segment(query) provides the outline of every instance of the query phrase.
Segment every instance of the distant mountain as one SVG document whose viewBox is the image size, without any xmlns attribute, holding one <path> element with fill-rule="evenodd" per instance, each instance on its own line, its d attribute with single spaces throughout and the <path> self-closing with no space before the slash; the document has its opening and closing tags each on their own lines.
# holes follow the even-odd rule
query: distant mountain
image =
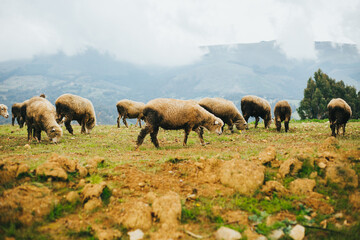
<svg viewBox="0 0 360 240">
<path fill-rule="evenodd" d="M 342 80 L 347 84 L 351 85 L 360 91 L 360 55 L 355 45 L 347 44 L 337 45 L 330 42 L 316 42 L 315 44 L 319 59 L 302 61 L 287 58 L 273 40 L 259 43 L 210 46 L 203 47 L 207 52 L 200 61 L 189 65 L 178 67 L 170 67 L 138 66 L 124 62 L 120 62 L 108 54 L 102 54 L 93 49 L 89 49 L 80 55 L 70 57 L 60 53 L 49 56 L 38 56 L 30 60 L 0 62 L 0 103 L 4 103 L 10 108 L 13 103 L 22 101 L 44 92 L 53 104 L 57 97 L 65 93 L 73 93 L 90 99 L 94 104 L 99 124 L 115 124 L 117 116 L 116 102 L 124 98 L 145 102 L 158 97 L 168 97 L 184 99 L 199 99 L 206 96 L 218 96 L 233 100 L 240 110 L 240 100 L 244 95 L 253 94 L 266 98 L 274 105 L 277 100 L 286 99 L 290 101 L 294 111 L 299 101 L 303 98 L 303 91 L 309 78 L 320 68 L 333 79 Z M 10 121 L 0 117 L 0 123 L 10 123 Z"/>
</svg>

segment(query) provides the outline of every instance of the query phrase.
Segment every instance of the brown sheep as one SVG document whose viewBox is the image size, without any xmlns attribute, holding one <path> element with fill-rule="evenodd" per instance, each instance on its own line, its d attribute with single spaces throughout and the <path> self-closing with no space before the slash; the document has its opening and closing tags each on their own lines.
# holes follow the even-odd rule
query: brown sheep
<svg viewBox="0 0 360 240">
<path fill-rule="evenodd" d="M 256 96 L 250 95 L 247 96 L 244 96 L 241 101 L 241 109 L 246 122 L 248 122 L 249 117 L 253 116 L 254 118 L 255 116 L 255 128 L 257 127 L 259 120 L 260 116 L 264 121 L 265 128 L 269 128 L 269 127 L 271 123 L 271 107 L 269 103 L 264 99 Z"/>
<path fill-rule="evenodd" d="M 337 99 L 332 99 L 327 106 L 328 110 L 330 125 L 330 127 L 332 131 L 332 136 L 336 136 L 335 129 L 336 127 L 337 133 L 338 135 L 339 133 L 339 129 L 342 125 L 343 129 L 343 135 L 345 135 L 345 129 L 347 121 L 349 120 L 352 115 L 351 107 L 344 100 L 340 98 L 335 98 Z"/>
<path fill-rule="evenodd" d="M 127 128 L 128 126 L 126 119 L 127 118 L 137 118 L 136 127 L 139 122 L 139 126 L 141 127 L 141 120 L 144 120 L 143 115 L 143 111 L 145 104 L 141 102 L 137 102 L 126 99 L 124 99 L 119 101 L 116 105 L 117 109 L 119 115 L 117 119 L 117 127 L 120 128 L 120 122 L 121 118 L 123 119 L 123 123 L 124 123 Z"/>
<path fill-rule="evenodd" d="M 230 131 L 233 133 L 233 125 L 235 124 L 236 128 L 239 130 L 243 130 L 247 128 L 247 124 L 243 117 L 233 102 L 222 98 L 204 98 L 198 102 L 200 106 L 201 106 L 211 113 L 223 120 L 224 124 L 227 124 Z"/>
<path fill-rule="evenodd" d="M 0 104 L 0 115 L 4 117 L 4 118 L 8 118 L 9 116 L 8 111 L 8 107 L 6 105 L 2 104 Z"/>
<path fill-rule="evenodd" d="M 167 130 L 175 130 L 184 129 L 185 131 L 183 145 L 186 145 L 188 136 L 191 130 L 195 131 L 199 137 L 202 145 L 204 145 L 203 134 L 203 127 L 207 128 L 210 132 L 215 132 L 220 135 L 222 133 L 223 121 L 211 113 L 207 111 L 195 102 L 190 100 L 183 100 L 161 98 L 152 100 L 145 105 L 143 112 L 145 119 L 146 126 L 141 131 L 137 139 L 137 144 L 136 149 L 142 144 L 145 137 L 150 133 L 152 143 L 158 148 L 159 147 L 159 143 L 157 139 L 157 135 L 160 127 Z"/>
<path fill-rule="evenodd" d="M 278 131 L 280 132 L 281 128 L 281 122 L 284 121 L 285 128 L 285 132 L 288 132 L 289 128 L 289 123 L 291 116 L 292 110 L 288 102 L 284 100 L 277 102 L 274 109 L 275 122 L 277 130 Z"/>
<path fill-rule="evenodd" d="M 15 110 L 16 113 L 17 111 L 16 107 L 18 106 L 20 109 L 20 116 L 18 119 L 17 115 L 15 116 L 17 119 L 18 123 L 21 129 L 23 126 L 25 122 L 26 124 L 26 108 L 28 104 L 30 99 L 28 99 L 21 103 L 16 103 L 12 106 L 16 105 Z M 38 97 L 45 98 L 45 94 L 42 94 Z M 12 119 L 14 126 L 14 118 L 13 120 Z M 12 116 L 14 117 L 14 115 Z"/>
<path fill-rule="evenodd" d="M 62 136 L 63 132 L 61 128 L 56 121 L 56 111 L 54 106 L 47 100 L 41 97 L 34 97 L 29 99 L 28 103 L 26 107 L 26 119 L 28 135 L 28 140 L 31 140 L 32 131 L 33 131 L 33 135 L 39 143 L 41 140 L 41 131 L 45 131 L 50 140 L 54 143 L 58 142 Z"/>
<path fill-rule="evenodd" d="M 70 94 L 63 94 L 57 99 L 55 103 L 57 115 L 57 120 L 59 124 L 65 116 L 65 125 L 70 134 L 73 134 L 73 129 L 70 123 L 72 120 L 76 120 L 81 126 L 81 133 L 90 133 L 92 128 L 94 128 L 96 121 L 95 111 L 92 103 L 87 99 L 76 95 Z"/>
</svg>

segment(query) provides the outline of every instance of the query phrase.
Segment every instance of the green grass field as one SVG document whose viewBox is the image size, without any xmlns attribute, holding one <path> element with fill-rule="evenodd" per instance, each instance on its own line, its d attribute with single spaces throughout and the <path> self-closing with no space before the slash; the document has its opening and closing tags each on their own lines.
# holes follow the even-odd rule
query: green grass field
<svg viewBox="0 0 360 240">
<path fill-rule="evenodd" d="M 212 233 L 221 226 L 226 226 L 241 232 L 244 239 L 250 239 L 257 234 L 268 236 L 275 229 L 282 229 L 285 235 L 282 239 L 291 239 L 287 234 L 296 223 L 306 226 L 306 239 L 356 239 L 353 233 L 360 230 L 360 212 L 349 200 L 352 193 L 360 191 L 360 187 L 341 187 L 337 184 L 327 181 L 325 170 L 319 167 L 316 163 L 325 153 L 320 147 L 331 134 L 328 121 L 291 121 L 289 133 L 276 131 L 273 123 L 270 129 L 264 129 L 262 122 L 257 129 L 250 123 L 250 129 L 232 134 L 228 130 L 220 136 L 205 131 L 204 138 L 208 145 L 201 146 L 197 134 L 193 132 L 189 135 L 187 147 L 182 146 L 184 131 L 168 131 L 160 130 L 158 136 L 160 148 L 156 149 L 147 135 L 142 146 L 135 151 L 135 142 L 141 129 L 132 125 L 128 128 L 105 125 L 96 126 L 89 135 L 81 135 L 79 126 L 73 126 L 75 135 L 70 135 L 63 126 L 64 135 L 58 144 L 51 144 L 43 131 L 41 143 L 27 141 L 26 127 L 21 130 L 18 126 L 0 125 L 0 163 L 12 162 L 25 163 L 30 167 L 30 172 L 0 186 L 0 198 L 7 191 L 24 184 L 47 186 L 58 200 L 50 214 L 29 226 L 25 226 L 15 219 L 0 223 L 0 240 L 10 236 L 19 239 L 98 239 L 97 225 L 122 232 L 120 239 L 128 239 L 126 232 L 131 230 L 122 225 L 110 220 L 113 209 L 124 204 L 130 204 L 135 201 L 146 201 L 146 194 L 151 192 L 160 197 L 170 191 L 176 192 L 180 196 L 182 207 L 181 217 L 177 231 L 182 234 L 183 239 L 193 239 L 184 230 L 212 239 Z M 298 173 L 281 178 L 277 176 L 280 167 L 266 164 L 264 182 L 277 179 L 286 189 L 291 182 L 299 178 L 312 178 L 317 182 L 314 191 L 323 197 L 320 202 L 325 206 L 334 210 L 328 214 L 318 206 L 308 204 L 307 196 L 290 193 L 282 196 L 275 192 L 270 196 L 263 193 L 260 186 L 251 196 L 242 195 L 230 187 L 222 184 L 217 180 L 204 180 L 216 175 L 218 169 L 214 168 L 209 173 L 201 169 L 215 161 L 225 162 L 234 159 L 254 161 L 263 150 L 272 145 L 276 150 L 276 158 L 280 163 L 303 154 L 302 167 Z M 54 153 L 75 161 L 86 167 L 89 160 L 100 157 L 105 161 L 97 166 L 97 170 L 84 178 L 86 183 L 97 183 L 106 182 L 109 192 L 102 196 L 103 205 L 92 212 L 84 211 L 82 203 L 72 204 L 64 202 L 64 196 L 71 191 L 81 192 L 81 188 L 75 187 L 81 179 L 77 173 L 69 174 L 68 179 L 59 184 L 57 179 L 49 180 L 35 175 L 34 170 L 49 159 Z M 353 121 L 348 123 L 345 136 L 338 136 L 335 148 L 327 151 L 331 162 L 343 161 L 360 177 L 360 121 Z M 144 231 L 145 239 L 149 239 L 158 231 L 160 224 L 154 217 L 151 229 Z M 185 198 L 196 189 L 196 197 L 189 202 Z M 78 228 L 64 227 L 64 222 L 71 222 Z"/>
</svg>

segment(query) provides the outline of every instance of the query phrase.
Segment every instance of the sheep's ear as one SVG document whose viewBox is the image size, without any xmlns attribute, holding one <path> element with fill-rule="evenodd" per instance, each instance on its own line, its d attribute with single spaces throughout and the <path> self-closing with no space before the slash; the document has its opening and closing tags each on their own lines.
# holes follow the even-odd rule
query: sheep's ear
<svg viewBox="0 0 360 240">
<path fill-rule="evenodd" d="M 216 120 L 214 124 L 217 125 L 220 123 Z"/>
<path fill-rule="evenodd" d="M 53 128 L 52 127 L 51 132 L 55 132 L 55 128 Z"/>
</svg>

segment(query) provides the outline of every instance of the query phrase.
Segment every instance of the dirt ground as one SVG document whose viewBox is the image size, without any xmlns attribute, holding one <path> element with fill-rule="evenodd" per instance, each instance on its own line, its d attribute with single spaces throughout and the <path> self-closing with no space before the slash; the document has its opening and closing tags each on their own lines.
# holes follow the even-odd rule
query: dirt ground
<svg viewBox="0 0 360 240">
<path fill-rule="evenodd" d="M 119 129 L 114 126 L 97 126 L 90 135 L 80 135 L 76 125 L 74 137 L 66 132 L 59 145 L 51 144 L 46 138 L 40 143 L 25 141 L 25 130 L 14 126 L 0 126 L 0 239 L 135 239 L 135 230 L 141 230 L 144 239 L 215 239 L 215 233 L 222 225 L 241 233 L 243 239 L 256 239 L 262 236 L 268 237 L 279 228 L 285 239 L 291 235 L 291 231 L 297 223 L 305 228 L 305 239 L 326 239 L 330 236 L 342 235 L 348 237 L 352 228 L 359 225 L 360 193 L 359 181 L 360 169 L 360 122 L 349 122 L 345 136 L 331 137 L 327 122 L 295 122 L 290 125 L 290 133 L 276 132 L 274 128 L 266 131 L 261 124 L 256 130 L 252 124 L 249 130 L 231 134 L 227 132 L 219 137 L 205 132 L 205 140 L 211 143 L 204 147 L 199 144 L 196 134 L 190 134 L 188 146 L 182 147 L 183 131 L 159 131 L 160 149 L 155 149 L 148 136 L 138 151 L 134 150 L 136 137 L 140 130 L 134 126 Z"/>
</svg>

